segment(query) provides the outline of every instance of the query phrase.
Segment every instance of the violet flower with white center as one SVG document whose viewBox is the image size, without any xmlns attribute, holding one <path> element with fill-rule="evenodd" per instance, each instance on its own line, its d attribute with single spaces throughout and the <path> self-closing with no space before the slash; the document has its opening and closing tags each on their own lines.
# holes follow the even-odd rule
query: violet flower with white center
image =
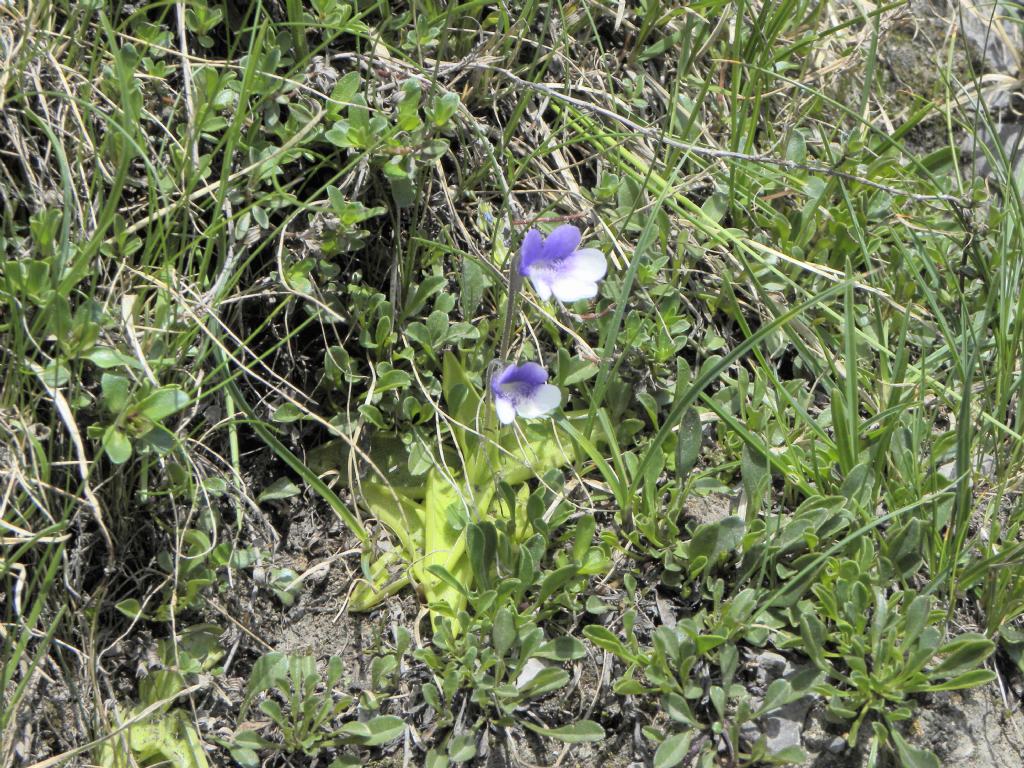
<svg viewBox="0 0 1024 768">
<path fill-rule="evenodd" d="M 572 225 L 562 225 L 553 230 L 545 239 L 537 228 L 529 230 L 523 240 L 518 270 L 521 275 L 528 277 L 539 297 L 546 301 L 552 294 L 560 301 L 566 303 L 596 297 L 598 290 L 597 281 L 603 278 L 608 270 L 604 254 L 593 248 L 578 248 L 581 240 L 580 230 Z"/>
<path fill-rule="evenodd" d="M 533 418 L 543 416 L 557 408 L 561 401 L 561 393 L 558 387 L 546 383 L 548 378 L 548 372 L 540 365 L 534 362 L 528 362 L 520 365 L 510 364 L 494 374 L 490 384 L 495 404 L 495 409 L 501 424 L 509 424 L 518 416 L 525 418 Z"/>
</svg>

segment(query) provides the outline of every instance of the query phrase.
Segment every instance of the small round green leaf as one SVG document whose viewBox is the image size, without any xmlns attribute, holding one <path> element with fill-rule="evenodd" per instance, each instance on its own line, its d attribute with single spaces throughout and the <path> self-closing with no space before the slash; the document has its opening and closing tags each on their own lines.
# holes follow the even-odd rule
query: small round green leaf
<svg viewBox="0 0 1024 768">
<path fill-rule="evenodd" d="M 127 461 L 131 457 L 132 451 L 132 446 L 130 441 L 127 436 L 113 425 L 111 425 L 106 430 L 103 437 L 103 446 L 106 453 L 111 462 L 115 464 L 121 464 Z"/>
</svg>

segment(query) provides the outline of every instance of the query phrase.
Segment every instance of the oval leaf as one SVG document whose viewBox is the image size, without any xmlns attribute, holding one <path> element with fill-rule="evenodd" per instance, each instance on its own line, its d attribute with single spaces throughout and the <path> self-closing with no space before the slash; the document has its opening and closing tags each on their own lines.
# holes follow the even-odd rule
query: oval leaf
<svg viewBox="0 0 1024 768">
<path fill-rule="evenodd" d="M 189 402 L 189 396 L 177 386 L 169 386 L 158 389 L 140 401 L 135 409 L 144 416 L 154 421 L 158 421 L 184 408 Z"/>
<path fill-rule="evenodd" d="M 573 724 L 557 728 L 543 728 L 525 720 L 521 723 L 531 730 L 541 735 L 556 739 L 566 743 L 578 743 L 599 741 L 605 739 L 605 732 L 599 724 L 591 720 L 581 720 Z"/>
<path fill-rule="evenodd" d="M 655 768 L 673 768 L 681 763 L 687 756 L 692 738 L 692 730 L 668 736 L 659 746 L 655 754 L 653 764 Z"/>
<path fill-rule="evenodd" d="M 266 501 L 290 498 L 299 494 L 300 490 L 289 478 L 279 478 L 264 490 L 259 496 L 257 501 L 262 503 Z"/>
<path fill-rule="evenodd" d="M 111 424 L 106 430 L 103 437 L 103 446 L 106 453 L 111 462 L 115 464 L 122 464 L 130 458 L 132 451 L 132 446 L 130 441 L 126 435 Z"/>
</svg>

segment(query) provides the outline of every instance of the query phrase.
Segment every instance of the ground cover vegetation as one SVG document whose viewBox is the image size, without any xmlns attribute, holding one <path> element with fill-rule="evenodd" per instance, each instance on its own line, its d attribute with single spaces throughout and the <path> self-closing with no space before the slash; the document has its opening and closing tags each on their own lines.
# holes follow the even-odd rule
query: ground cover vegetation
<svg viewBox="0 0 1024 768">
<path fill-rule="evenodd" d="M 800 741 L 780 747 L 763 727 L 766 717 L 797 700 L 815 701 L 848 764 L 938 766 L 940 758 L 914 738 L 914 714 L 940 693 L 998 684 L 1010 708 L 1024 648 L 1024 513 L 1021 509 L 1022 212 L 1014 154 L 979 139 L 968 158 L 962 140 L 988 132 L 999 114 L 981 101 L 984 62 L 957 35 L 916 37 L 925 4 L 824 0 L 574 1 L 200 0 L 124 2 L 0 2 L 0 467 L 0 764 L 130 766 L 644 764 L 678 766 L 800 764 Z M 792 670 L 766 678 L 757 660 L 768 653 Z M 905 41 L 928 63 L 907 75 Z"/>
</svg>

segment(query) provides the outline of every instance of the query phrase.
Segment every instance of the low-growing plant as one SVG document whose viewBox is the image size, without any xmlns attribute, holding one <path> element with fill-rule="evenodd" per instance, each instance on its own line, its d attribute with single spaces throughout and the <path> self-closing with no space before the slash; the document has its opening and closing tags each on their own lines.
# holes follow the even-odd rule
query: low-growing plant
<svg viewBox="0 0 1024 768">
<path fill-rule="evenodd" d="M 811 588 L 817 602 L 803 604 L 800 619 L 800 648 L 830 680 L 817 689 L 828 697 L 829 712 L 851 723 L 847 742 L 855 745 L 861 726 L 874 714 L 882 725 L 873 729 L 872 741 L 884 743 L 886 734 L 896 734 L 893 724 L 913 716 L 912 695 L 976 687 L 995 678 L 994 672 L 981 666 L 996 648 L 993 641 L 980 634 L 967 632 L 948 640 L 944 638 L 945 612 L 932 610 L 932 598 L 911 591 L 886 589 L 872 578 L 874 555 L 864 538 L 857 558 L 832 561 L 827 565 L 819 582 Z M 892 742 L 901 755 L 907 748 L 897 740 Z"/>
<path fill-rule="evenodd" d="M 643 733 L 657 745 L 653 763 L 661 768 L 670 768 L 679 764 L 710 765 L 722 750 L 729 752 L 742 766 L 769 763 L 785 764 L 803 759 L 803 753 L 795 747 L 769 755 L 763 739 L 746 745 L 740 735 L 744 725 L 813 691 L 822 676 L 813 668 L 771 683 L 760 702 L 754 705 L 746 685 L 738 677 L 741 644 L 764 645 L 770 630 L 759 610 L 757 593 L 751 588 L 742 591 L 729 600 L 723 600 L 724 582 L 718 579 L 711 591 L 712 608 L 678 621 L 674 627 L 660 626 L 653 631 L 651 647 L 642 647 L 635 634 L 636 614 L 631 608 L 622 615 L 621 638 L 601 624 L 584 627 L 584 635 L 593 643 L 618 657 L 627 667 L 613 687 L 620 695 L 657 695 L 660 711 L 668 721 L 663 725 L 646 727 Z"/>
<path fill-rule="evenodd" d="M 239 720 L 244 720 L 258 697 L 258 709 L 269 718 L 273 731 L 264 737 L 256 730 L 240 729 L 226 745 L 235 761 L 246 768 L 260 765 L 258 751 L 298 752 L 314 758 L 325 750 L 350 745 L 369 747 L 386 743 L 400 737 L 406 727 L 403 719 L 390 715 L 373 714 L 364 718 L 358 717 L 357 697 L 337 690 L 343 679 L 344 669 L 340 658 L 334 655 L 328 660 L 326 672 L 322 676 L 313 657 L 271 652 L 259 658 L 251 671 L 239 714 Z"/>
<path fill-rule="evenodd" d="M 475 755 L 474 741 L 488 728 L 524 727 L 539 734 L 570 743 L 603 739 L 603 729 L 596 723 L 585 719 L 559 728 L 545 728 L 522 716 L 522 710 L 535 700 L 558 691 L 570 681 L 570 675 L 559 664 L 580 660 L 586 653 L 583 643 L 567 635 L 548 637 L 543 628 L 558 612 L 572 612 L 575 598 L 590 576 L 607 568 L 607 557 L 593 544 L 594 518 L 583 518 L 556 537 L 556 529 L 565 521 L 556 514 L 550 524 L 540 522 L 535 515 L 530 518 L 540 530 L 519 546 L 507 533 L 505 522 L 472 524 L 467 533 L 468 556 L 476 588 L 471 592 L 437 567 L 436 574 L 465 597 L 466 609 L 455 612 L 446 608 L 436 623 L 432 646 L 413 653 L 433 673 L 435 681 L 423 684 L 421 692 L 426 702 L 437 712 L 439 726 L 454 726 L 456 713 L 464 710 L 461 698 L 472 704 L 472 721 L 460 724 L 460 730 L 447 740 L 447 754 L 453 762 L 462 763 Z M 552 538 L 573 540 L 569 550 L 546 551 Z M 542 568 L 544 562 L 551 562 L 552 570 Z M 534 507 L 535 493 L 527 507 Z M 536 512 L 544 508 L 537 502 Z"/>
<path fill-rule="evenodd" d="M 148 671 L 139 684 L 139 703 L 127 712 L 118 712 L 115 720 L 126 724 L 104 740 L 98 751 L 98 761 L 103 768 L 124 768 L 136 764 L 163 764 L 178 768 L 206 768 L 209 764 L 203 742 L 188 711 L 173 706 L 177 699 L 202 687 L 200 676 L 217 674 L 217 665 L 225 654 L 218 641 L 224 630 L 214 624 L 196 624 L 185 628 L 177 639 L 163 639 L 157 642 L 156 657 L 159 667 Z"/>
</svg>

